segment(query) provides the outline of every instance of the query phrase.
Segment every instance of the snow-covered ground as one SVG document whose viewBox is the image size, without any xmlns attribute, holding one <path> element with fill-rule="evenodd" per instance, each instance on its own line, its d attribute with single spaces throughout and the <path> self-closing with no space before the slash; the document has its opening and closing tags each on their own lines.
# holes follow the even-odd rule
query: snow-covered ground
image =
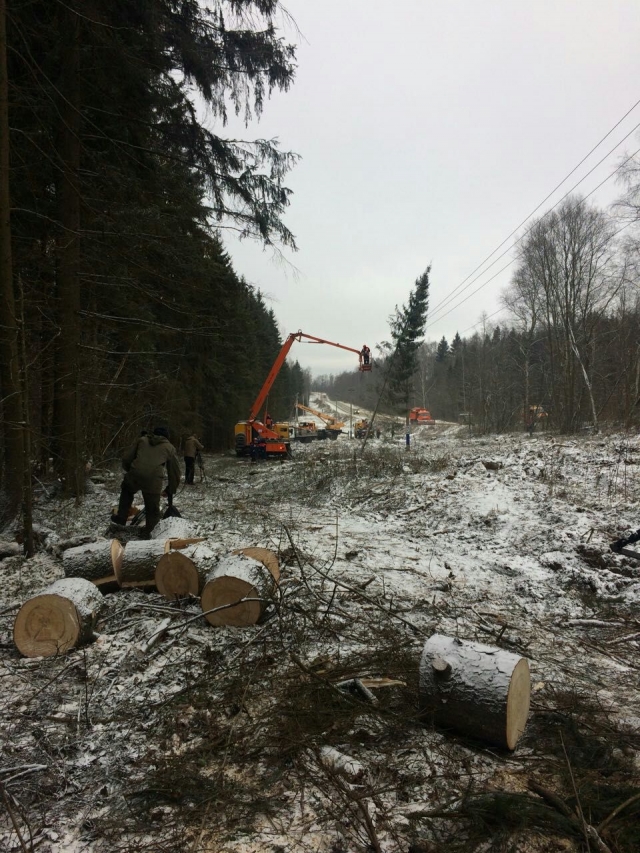
<svg viewBox="0 0 640 853">
<path fill-rule="evenodd" d="M 348 437 L 296 447 L 293 461 L 255 464 L 229 456 L 206 457 L 206 481 L 179 493 L 175 502 L 221 553 L 242 545 L 268 546 L 278 552 L 283 568 L 277 612 L 257 628 L 214 628 L 198 619 L 198 601 L 169 604 L 155 592 L 119 591 L 106 594 L 96 642 L 58 659 L 23 659 L 12 644 L 12 625 L 20 603 L 63 574 L 55 542 L 83 534 L 108 535 L 106 521 L 118 494 L 119 474 L 104 471 L 81 507 L 42 493 L 36 507 L 42 548 L 31 561 L 16 556 L 3 560 L 0 623 L 3 729 L 0 779 L 5 806 L 0 823 L 0 848 L 50 853 L 124 850 L 297 851 L 544 851 L 585 849 L 583 827 L 526 789 L 532 780 L 582 811 L 611 853 L 637 853 L 633 826 L 639 825 L 640 711 L 638 680 L 640 562 L 609 552 L 608 542 L 640 526 L 640 438 L 635 435 L 561 436 L 546 434 L 473 437 L 464 426 L 442 424 L 414 429 L 410 453 L 402 435 L 370 440 L 365 450 Z M 498 645 L 528 658 L 532 673 L 532 708 L 527 729 L 513 754 L 434 728 L 417 715 L 418 664 L 423 643 L 434 632 Z M 378 704 L 336 689 L 335 684 L 353 677 L 368 679 Z M 327 759 L 329 747 L 354 759 L 356 772 L 346 775 Z M 518 823 L 498 796 L 520 797 L 515 813 L 546 807 Z M 173 617 L 171 631 L 148 651 L 145 645 L 167 614 Z"/>
</svg>

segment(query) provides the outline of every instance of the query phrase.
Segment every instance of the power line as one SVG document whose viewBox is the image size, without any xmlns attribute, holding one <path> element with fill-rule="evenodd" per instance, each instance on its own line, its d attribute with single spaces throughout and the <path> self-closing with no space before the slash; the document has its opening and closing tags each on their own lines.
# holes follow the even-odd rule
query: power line
<svg viewBox="0 0 640 853">
<path fill-rule="evenodd" d="M 479 287 L 479 288 L 467 297 L 462 302 L 450 309 L 450 310 L 447 314 L 454 310 L 461 304 L 481 289 L 493 279 L 511 265 L 516 260 L 514 259 L 507 264 L 487 282 Z M 462 332 L 463 336 L 467 332 L 489 319 L 506 310 L 505 308 L 499 308 L 490 315 L 478 321 L 470 326 Z M 634 224 L 636 224 L 632 221 L 627 223 L 617 230 L 611 235 L 611 240 L 627 228 Z"/>
<path fill-rule="evenodd" d="M 553 194 L 558 188 L 563 185 L 591 155 L 611 134 L 640 103 L 639 99 L 579 162 L 530 213 L 476 268 L 470 272 L 456 288 L 434 307 L 436 312 L 453 298 L 462 285 L 478 271 L 540 208 Z M 571 192 L 587 177 L 640 126 L 640 122 L 604 156 L 569 192 Z"/>
<path fill-rule="evenodd" d="M 510 265 L 514 263 L 516 259 L 514 258 L 489 279 L 469 294 L 457 304 L 426 326 L 425 330 L 460 306 L 493 280 Z M 496 263 L 517 245 L 533 228 L 533 224 L 509 247 L 496 258 L 484 271 L 480 273 L 460 291 L 459 296 L 480 278 Z M 574 189 L 600 165 L 627 137 L 624 137 L 616 146 L 561 198 L 541 217 L 540 222 L 547 216 L 563 201 L 572 193 Z M 587 194 L 583 199 L 586 200 L 617 173 L 626 164 L 640 153 L 640 149 L 638 149 L 627 158 L 612 172 Z M 436 313 L 441 312 L 450 302 L 454 296 L 455 290 L 446 300 L 442 301 L 436 309 Z M 630 133 L 634 133 L 635 127 Z M 613 236 L 620 232 L 618 230 Z"/>
</svg>

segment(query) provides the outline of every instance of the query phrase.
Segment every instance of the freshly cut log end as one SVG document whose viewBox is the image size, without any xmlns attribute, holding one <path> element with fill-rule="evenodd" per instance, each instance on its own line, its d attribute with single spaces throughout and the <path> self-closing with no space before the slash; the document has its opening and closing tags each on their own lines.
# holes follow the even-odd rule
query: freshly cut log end
<svg viewBox="0 0 640 853">
<path fill-rule="evenodd" d="M 431 717 L 436 725 L 463 733 L 514 750 L 525 727 L 529 711 L 530 693 L 530 674 L 527 659 L 499 648 L 435 634 L 425 642 L 420 665 L 420 705 L 423 712 Z"/>
<path fill-rule="evenodd" d="M 528 662 L 525 658 L 521 658 L 512 672 L 507 699 L 506 726 L 506 744 L 508 749 L 513 750 L 525 729 L 529 711 L 531 686 L 530 679 L 530 672 Z"/>
<path fill-rule="evenodd" d="M 155 581 L 159 593 L 169 600 L 174 600 L 190 596 L 199 596 L 202 586 L 201 574 L 192 560 L 179 550 L 170 550 L 162 556 L 158 562 L 155 572 Z"/>
<path fill-rule="evenodd" d="M 220 559 L 217 565 L 207 577 L 202 593 L 201 604 L 205 617 L 212 625 L 245 627 L 259 622 L 272 598 L 275 587 L 275 582 L 272 575 L 261 562 L 241 554 L 232 554 Z"/>
<path fill-rule="evenodd" d="M 102 594 L 92 582 L 81 578 L 66 578 L 56 582 L 39 594 L 27 600 L 17 614 L 14 625 L 14 643 L 22 654 L 28 657 L 49 657 L 64 653 L 89 641 L 93 633 L 94 626 L 103 602 Z"/>
<path fill-rule="evenodd" d="M 276 582 L 280 580 L 280 570 L 278 558 L 275 552 L 269 549 L 260 547 L 248 547 L 236 549 L 231 553 L 244 555 L 260 562 L 268 569 Z"/>
<path fill-rule="evenodd" d="M 63 553 L 63 569 L 67 578 L 81 577 L 92 582 L 97 586 L 103 587 L 116 582 L 116 574 L 122 563 L 124 549 L 118 540 L 113 539 L 82 544 L 78 546 L 66 549 Z"/>
</svg>

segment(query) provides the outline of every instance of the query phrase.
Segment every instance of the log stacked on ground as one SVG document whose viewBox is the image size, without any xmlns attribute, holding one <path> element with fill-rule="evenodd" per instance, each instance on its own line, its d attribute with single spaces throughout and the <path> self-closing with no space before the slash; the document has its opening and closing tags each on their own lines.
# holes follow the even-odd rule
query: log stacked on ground
<svg viewBox="0 0 640 853">
<path fill-rule="evenodd" d="M 97 586 L 102 587 L 116 582 L 116 574 L 121 569 L 124 553 L 124 548 L 118 540 L 114 539 L 83 544 L 76 547 L 69 548 L 63 552 L 63 570 L 67 578 L 82 577 L 92 582 Z"/>
<path fill-rule="evenodd" d="M 170 550 L 161 557 L 156 568 L 155 578 L 158 591 L 170 601 L 188 596 L 200 596 L 209 575 L 217 567 L 220 556 L 218 552 L 214 551 L 209 543 L 202 541 L 197 544 L 187 546 L 180 550 Z M 267 548 L 248 547 L 235 550 L 234 555 L 244 555 L 260 562 L 270 573 L 275 581 L 279 581 L 280 573 L 277 555 Z"/>
<path fill-rule="evenodd" d="M 171 541 L 170 548 L 183 548 L 190 544 L 202 541 L 203 538 L 198 535 L 200 531 L 198 525 L 182 517 L 169 517 L 159 521 L 152 531 L 150 535 L 152 539 Z"/>
<path fill-rule="evenodd" d="M 0 560 L 12 556 L 16 556 L 22 553 L 22 548 L 18 542 L 9 542 L 2 540 L 0 543 Z"/>
<path fill-rule="evenodd" d="M 27 600 L 22 606 L 16 617 L 14 625 L 14 642 L 21 653 L 27 657 L 48 656 L 62 654 L 87 642 L 91 639 L 96 621 L 103 603 L 103 596 L 94 583 L 82 578 L 65 578 L 55 582 L 37 595 Z"/>
<path fill-rule="evenodd" d="M 495 647 L 435 634 L 425 642 L 420 664 L 420 704 L 423 712 L 431 716 L 434 723 L 513 750 L 525 727 L 529 709 L 530 691 L 530 676 L 527 659 Z"/>
<path fill-rule="evenodd" d="M 200 596 L 207 577 L 217 564 L 218 555 L 205 541 L 186 547 L 182 550 L 168 550 L 159 560 L 156 568 L 155 579 L 158 590 L 168 601 L 189 596 Z"/>
<path fill-rule="evenodd" d="M 202 593 L 201 605 L 207 619 L 212 625 L 245 626 L 256 624 L 264 615 L 266 608 L 272 599 L 276 588 L 276 583 L 270 571 L 259 561 L 242 554 L 230 554 L 219 559 L 216 565 L 207 577 Z"/>
<path fill-rule="evenodd" d="M 158 562 L 168 548 L 165 540 L 150 539 L 152 540 L 133 540 L 128 542 L 123 554 L 121 565 L 117 567 L 115 572 L 118 583 L 122 588 L 151 587 L 155 586 L 155 573 Z"/>
<path fill-rule="evenodd" d="M 241 554 L 259 561 L 269 570 L 276 582 L 280 580 L 280 571 L 278 558 L 275 552 L 269 549 L 260 547 L 247 547 L 234 550 L 232 554 Z"/>
</svg>

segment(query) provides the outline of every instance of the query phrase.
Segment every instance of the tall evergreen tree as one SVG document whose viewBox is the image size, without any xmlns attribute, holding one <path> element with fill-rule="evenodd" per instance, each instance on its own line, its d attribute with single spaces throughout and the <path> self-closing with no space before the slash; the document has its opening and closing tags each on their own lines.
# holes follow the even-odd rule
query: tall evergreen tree
<svg viewBox="0 0 640 853">
<path fill-rule="evenodd" d="M 395 313 L 390 320 L 390 327 L 392 343 L 388 362 L 389 366 L 388 380 L 390 395 L 393 401 L 402 404 L 408 412 L 411 390 L 411 381 L 418 368 L 418 351 L 422 342 L 427 318 L 429 294 L 429 278 L 431 267 L 429 266 L 416 280 L 407 303 L 400 308 L 396 307 Z"/>
<path fill-rule="evenodd" d="M 439 342 L 436 353 L 436 361 L 441 363 L 445 361 L 449 352 L 449 345 L 444 335 Z"/>
</svg>

